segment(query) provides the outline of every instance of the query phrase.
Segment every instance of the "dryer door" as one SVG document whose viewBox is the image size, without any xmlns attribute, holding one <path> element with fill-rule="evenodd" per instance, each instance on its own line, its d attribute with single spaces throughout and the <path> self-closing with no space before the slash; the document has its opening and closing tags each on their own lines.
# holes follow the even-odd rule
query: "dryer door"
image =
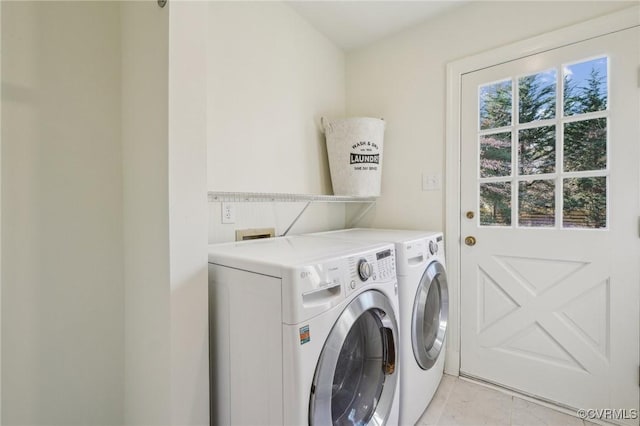
<svg viewBox="0 0 640 426">
<path fill-rule="evenodd" d="M 442 349 L 446 332 L 448 313 L 448 288 L 445 270 L 441 263 L 434 261 L 426 269 L 419 284 L 414 303 L 412 319 L 412 345 L 415 358 L 418 364 L 422 369 L 427 370 L 435 364 Z"/>
<path fill-rule="evenodd" d="M 331 331 L 322 350 L 315 373 L 310 396 L 309 421 L 310 425 L 382 425 L 386 422 L 391 410 L 398 379 L 397 359 L 398 343 L 398 331 L 393 308 L 388 298 L 379 291 L 369 290 L 356 297 L 341 314 Z"/>
</svg>

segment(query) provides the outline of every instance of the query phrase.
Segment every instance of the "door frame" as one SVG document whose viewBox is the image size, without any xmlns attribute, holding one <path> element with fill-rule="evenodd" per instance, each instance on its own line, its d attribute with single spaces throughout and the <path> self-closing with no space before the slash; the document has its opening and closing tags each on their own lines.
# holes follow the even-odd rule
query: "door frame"
<svg viewBox="0 0 640 426">
<path fill-rule="evenodd" d="M 446 116 L 445 139 L 445 234 L 447 265 L 447 275 L 449 287 L 449 331 L 445 365 L 445 370 L 448 374 L 459 375 L 461 338 L 460 302 L 461 234 L 460 169 L 461 123 L 461 87 L 463 75 L 489 67 L 580 42 L 589 39 L 635 27 L 640 25 L 640 6 L 635 5 L 616 12 L 521 41 L 470 56 L 448 63 L 446 67 Z"/>
</svg>

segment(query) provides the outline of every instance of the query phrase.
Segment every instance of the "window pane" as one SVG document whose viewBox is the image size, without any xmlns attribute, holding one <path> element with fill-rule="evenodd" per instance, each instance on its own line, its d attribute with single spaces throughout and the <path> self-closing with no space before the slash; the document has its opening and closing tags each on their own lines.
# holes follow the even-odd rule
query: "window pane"
<svg viewBox="0 0 640 426">
<path fill-rule="evenodd" d="M 486 225 L 511 226 L 511 182 L 498 182 L 496 183 L 486 183 L 480 184 L 480 225 Z"/>
<path fill-rule="evenodd" d="M 594 119 L 574 122 L 565 124 L 564 129 L 564 171 L 604 170 L 607 166 L 607 118 Z"/>
<path fill-rule="evenodd" d="M 543 72 L 528 76 L 523 77 L 518 80 L 519 96 L 519 123 L 525 123 L 538 120 L 555 118 L 556 102 L 556 69 Z"/>
<path fill-rule="evenodd" d="M 564 204 L 563 213 L 563 227 L 568 228 L 604 228 L 607 224 L 607 220 L 606 177 L 592 177 L 588 178 L 572 178 L 564 180 L 563 189 Z"/>
<path fill-rule="evenodd" d="M 490 135 L 485 135 L 480 137 L 480 177 L 505 176 L 511 175 L 511 132 L 506 132 Z"/>
<path fill-rule="evenodd" d="M 535 180 L 526 182 L 523 181 L 519 183 L 519 215 L 518 224 L 521 226 L 544 227 L 553 227 L 555 224 L 555 182 L 552 180 Z"/>
<path fill-rule="evenodd" d="M 529 129 L 520 130 L 518 134 L 519 140 L 519 175 L 528 175 L 546 173 L 553 173 L 555 170 L 555 126 L 543 126 Z"/>
<path fill-rule="evenodd" d="M 511 125 L 512 95 L 511 80 L 496 83 L 480 87 L 480 109 L 479 113 L 481 130 L 501 127 Z"/>
<path fill-rule="evenodd" d="M 604 57 L 567 66 L 564 67 L 564 114 L 568 116 L 589 112 L 607 110 L 608 89 L 607 78 L 607 58 Z"/>
</svg>

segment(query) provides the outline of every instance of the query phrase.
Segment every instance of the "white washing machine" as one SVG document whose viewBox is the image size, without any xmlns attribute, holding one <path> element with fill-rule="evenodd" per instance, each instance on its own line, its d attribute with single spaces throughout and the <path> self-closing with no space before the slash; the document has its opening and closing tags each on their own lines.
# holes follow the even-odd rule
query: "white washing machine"
<svg viewBox="0 0 640 426">
<path fill-rule="evenodd" d="M 315 236 L 360 241 L 385 241 L 395 243 L 400 304 L 401 362 L 400 422 L 403 425 L 414 425 L 419 419 L 430 402 L 441 380 L 444 368 L 445 349 L 445 337 L 448 319 L 448 290 L 445 267 L 444 242 L 442 233 L 436 232 L 368 229 L 361 228 L 311 234 Z"/>
<path fill-rule="evenodd" d="M 209 246 L 210 359 L 211 381 L 211 425 L 397 425 L 399 405 L 399 337 L 397 285 L 394 244 L 343 241 L 301 236 L 292 236 Z"/>
</svg>

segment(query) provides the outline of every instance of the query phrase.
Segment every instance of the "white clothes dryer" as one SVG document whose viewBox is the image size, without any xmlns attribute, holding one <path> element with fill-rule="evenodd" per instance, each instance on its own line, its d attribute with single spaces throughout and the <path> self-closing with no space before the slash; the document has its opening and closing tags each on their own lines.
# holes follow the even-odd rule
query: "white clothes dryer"
<svg viewBox="0 0 640 426">
<path fill-rule="evenodd" d="M 342 241 L 301 236 L 291 236 L 209 246 L 210 365 L 211 377 L 211 425 L 397 425 L 399 405 L 399 336 L 397 287 L 394 244 Z"/>
<path fill-rule="evenodd" d="M 385 241 L 395 243 L 400 305 L 401 355 L 400 424 L 405 425 L 415 425 L 429 404 L 441 380 L 444 371 L 445 345 L 445 338 L 448 319 L 448 289 L 446 275 L 443 234 L 438 232 L 369 229 L 360 228 L 312 234 L 318 236 L 356 241 Z"/>
</svg>

